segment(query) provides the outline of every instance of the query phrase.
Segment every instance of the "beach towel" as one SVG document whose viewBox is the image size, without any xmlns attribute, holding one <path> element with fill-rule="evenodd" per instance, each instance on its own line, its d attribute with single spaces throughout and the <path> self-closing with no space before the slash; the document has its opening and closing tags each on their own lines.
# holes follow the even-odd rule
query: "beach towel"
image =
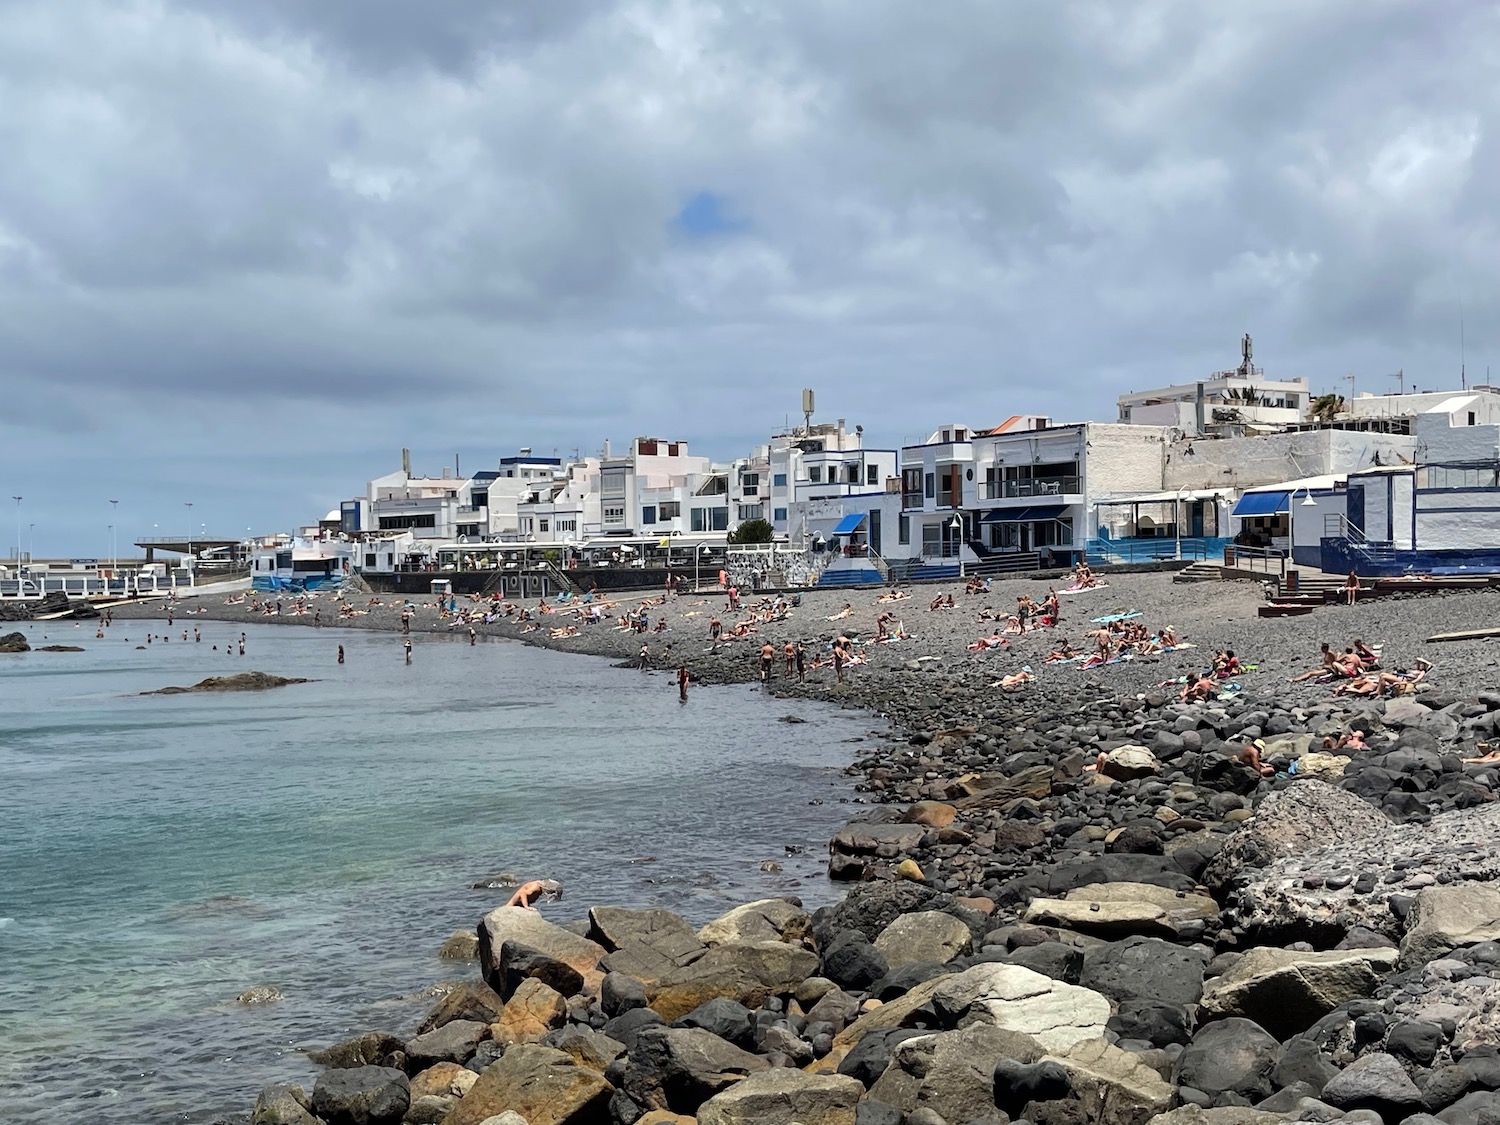
<svg viewBox="0 0 1500 1125">
<path fill-rule="evenodd" d="M 1099 624 L 1108 624 L 1120 621 L 1129 620 L 1143 616 L 1143 613 L 1139 611 L 1128 611 L 1119 613 L 1110 614 L 1092 619 L 1092 623 Z"/>
</svg>

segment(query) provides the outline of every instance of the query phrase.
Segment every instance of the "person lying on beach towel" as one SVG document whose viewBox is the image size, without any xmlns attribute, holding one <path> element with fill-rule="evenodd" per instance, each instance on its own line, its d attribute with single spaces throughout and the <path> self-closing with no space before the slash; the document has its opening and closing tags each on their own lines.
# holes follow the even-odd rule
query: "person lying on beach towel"
<svg viewBox="0 0 1500 1125">
<path fill-rule="evenodd" d="M 971 651 L 986 651 L 992 649 L 1009 647 L 1010 642 L 1004 637 L 997 633 L 987 637 L 983 637 L 968 645 L 967 649 Z"/>
<path fill-rule="evenodd" d="M 828 621 L 833 621 L 845 619 L 853 615 L 853 609 L 851 603 L 846 603 L 842 610 L 837 613 L 826 618 Z"/>
<path fill-rule="evenodd" d="M 898 589 L 893 590 L 877 597 L 876 604 L 883 604 L 907 599 L 911 596 L 905 592 Z"/>
<path fill-rule="evenodd" d="M 1035 680 L 1034 674 L 1028 666 L 1024 666 L 1020 671 L 1006 676 L 989 686 L 994 687 L 999 686 L 1004 689 L 1014 689 Z"/>
</svg>

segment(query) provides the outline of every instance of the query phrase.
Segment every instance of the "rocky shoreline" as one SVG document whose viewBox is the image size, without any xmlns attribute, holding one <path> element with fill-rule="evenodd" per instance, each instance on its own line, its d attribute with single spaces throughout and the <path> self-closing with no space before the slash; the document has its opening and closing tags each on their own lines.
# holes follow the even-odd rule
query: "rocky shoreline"
<svg viewBox="0 0 1500 1125">
<path fill-rule="evenodd" d="M 1491 645 L 1454 643 L 1415 693 L 1386 700 L 1332 695 L 1333 684 L 1285 681 L 1316 663 L 1317 641 L 1369 640 L 1390 669 L 1429 655 L 1423 636 L 1493 618 L 1497 594 L 1477 591 L 1328 608 L 1300 620 L 1259 620 L 1250 584 L 1173 585 L 1167 575 L 1111 576 L 1110 588 L 1068 600 L 1061 629 L 1014 636 L 1002 650 L 968 651 L 992 626 L 975 618 L 1039 587 L 1021 580 L 929 613 L 930 587 L 905 602 L 876 604 L 872 591 L 814 591 L 783 619 L 716 653 L 704 638 L 724 599 L 677 598 L 647 610 L 669 628 L 642 636 L 599 623 L 554 639 L 562 618 L 474 626 L 475 631 L 630 660 L 644 639 L 660 667 L 666 642 L 701 683 L 752 679 L 761 641 L 805 640 L 814 656 L 836 634 L 872 638 L 876 613 L 902 610 L 908 641 L 864 646 L 844 685 L 820 667 L 803 682 L 776 675 L 769 689 L 878 710 L 905 736 L 852 764 L 873 807 L 831 841 L 830 873 L 852 881 L 844 902 L 807 914 L 791 899 L 748 904 L 697 930 L 667 911 L 600 908 L 562 925 L 515 907 L 488 912 L 473 935 L 481 977 L 454 988 L 409 1035 L 376 1031 L 313 1056 L 327 1068 L 310 1093 L 278 1086 L 264 1092 L 251 1118 L 258 1123 L 429 1122 L 481 1125 L 687 1122 L 751 1125 L 976 1125 L 993 1122 L 1256 1123 L 1339 1120 L 1454 1124 L 1500 1120 L 1500 805 L 1500 765 L 1487 757 L 1500 725 Z M 1134 612 L 1200 646 L 1095 669 L 1041 663 L 1064 632 L 1078 643 L 1089 617 Z M 1181 703 L 1176 682 L 1227 646 L 1256 667 L 1205 702 Z M 368 606 L 368 615 L 287 615 L 252 617 L 242 605 L 207 605 L 212 618 L 312 624 L 398 629 L 396 606 Z M 417 660 L 427 632 L 456 632 L 424 606 L 412 620 Z M 1027 665 L 1036 677 L 1011 691 L 998 683 Z"/>
</svg>

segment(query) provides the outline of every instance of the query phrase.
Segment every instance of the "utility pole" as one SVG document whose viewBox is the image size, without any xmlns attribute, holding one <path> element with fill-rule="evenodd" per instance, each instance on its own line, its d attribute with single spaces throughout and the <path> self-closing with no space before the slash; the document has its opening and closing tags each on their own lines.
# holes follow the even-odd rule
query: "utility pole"
<svg viewBox="0 0 1500 1125">
<path fill-rule="evenodd" d="M 16 558 L 18 574 L 21 563 L 22 557 L 21 516 L 21 504 L 23 497 L 19 495 L 14 495 L 13 498 L 16 503 Z"/>
<path fill-rule="evenodd" d="M 111 542 L 111 566 L 112 578 L 114 571 L 118 569 L 117 541 L 117 513 L 118 499 L 108 500 L 112 507 Z"/>
</svg>

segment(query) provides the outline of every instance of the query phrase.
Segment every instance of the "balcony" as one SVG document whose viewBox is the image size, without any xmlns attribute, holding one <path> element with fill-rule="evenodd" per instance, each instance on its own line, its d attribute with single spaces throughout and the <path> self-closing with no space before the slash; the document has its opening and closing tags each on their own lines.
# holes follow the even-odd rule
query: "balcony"
<svg viewBox="0 0 1500 1125">
<path fill-rule="evenodd" d="M 982 498 L 988 500 L 1023 498 L 1054 497 L 1081 493 L 1081 480 L 1076 475 L 1067 477 L 1035 478 L 987 482 L 982 487 Z"/>
</svg>

